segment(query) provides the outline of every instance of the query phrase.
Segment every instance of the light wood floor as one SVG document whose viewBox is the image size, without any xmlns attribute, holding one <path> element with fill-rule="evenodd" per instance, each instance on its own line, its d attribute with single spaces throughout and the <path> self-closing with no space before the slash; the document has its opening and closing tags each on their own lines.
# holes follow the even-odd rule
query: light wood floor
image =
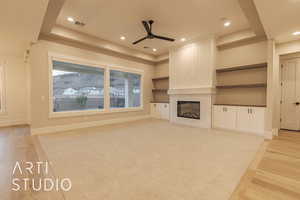
<svg viewBox="0 0 300 200">
<path fill-rule="evenodd" d="M 271 141 L 265 141 L 255 159 L 243 177 L 239 185 L 232 195 L 231 200 L 300 200 L 300 132 L 281 131 L 278 137 L 277 137 Z"/>
<path fill-rule="evenodd" d="M 60 193 L 55 195 L 53 192 L 37 192 L 30 190 L 25 191 L 21 190 L 16 192 L 12 191 L 12 179 L 15 178 L 24 179 L 22 178 L 37 179 L 44 175 L 38 175 L 36 167 L 33 170 L 33 175 L 23 170 L 23 174 L 13 174 L 13 168 L 17 161 L 21 164 L 25 162 L 30 162 L 34 163 L 45 159 L 39 159 L 39 157 L 36 150 L 35 137 L 30 136 L 29 126 L 14 126 L 12 127 L 0 128 L 0 188 L 0 200 L 64 200 Z"/>
</svg>

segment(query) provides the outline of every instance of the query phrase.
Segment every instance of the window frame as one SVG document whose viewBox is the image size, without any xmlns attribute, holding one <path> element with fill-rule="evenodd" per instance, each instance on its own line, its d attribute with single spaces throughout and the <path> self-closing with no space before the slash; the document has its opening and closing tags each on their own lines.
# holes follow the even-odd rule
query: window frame
<svg viewBox="0 0 300 200">
<path fill-rule="evenodd" d="M 108 113 L 125 112 L 136 111 L 140 111 L 144 109 L 143 104 L 143 99 L 144 77 L 144 71 L 139 69 L 130 68 L 117 65 L 105 64 L 97 62 L 92 61 L 78 57 L 64 55 L 51 52 L 48 52 L 49 77 L 49 118 L 69 117 L 76 116 L 82 116 L 102 114 Z M 100 68 L 104 70 L 104 86 L 103 90 L 104 96 L 104 108 L 102 109 L 80 110 L 68 111 L 54 112 L 53 109 L 54 105 L 53 104 L 53 78 L 52 74 L 53 68 L 53 62 L 54 60 L 58 61 L 74 63 L 75 64 L 86 65 L 92 67 Z M 120 108 L 110 108 L 110 90 L 109 92 L 110 86 L 110 70 L 115 70 L 132 73 L 138 74 L 141 76 L 140 103 L 140 107 Z"/>
</svg>

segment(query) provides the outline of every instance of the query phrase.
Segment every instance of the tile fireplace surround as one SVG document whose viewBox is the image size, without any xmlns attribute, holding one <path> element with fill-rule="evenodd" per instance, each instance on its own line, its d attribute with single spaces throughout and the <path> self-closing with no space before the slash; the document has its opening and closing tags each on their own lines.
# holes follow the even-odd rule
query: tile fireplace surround
<svg viewBox="0 0 300 200">
<path fill-rule="evenodd" d="M 212 120 L 211 122 L 212 114 L 212 106 L 215 92 L 215 88 L 209 87 L 203 87 L 203 88 L 181 89 L 169 89 L 168 93 L 170 97 L 170 121 L 171 123 L 175 123 L 192 126 L 204 128 L 211 128 L 212 126 Z M 179 117 L 177 115 L 177 105 L 178 101 L 199 101 L 200 103 L 200 120 L 198 119 L 194 119 Z"/>
</svg>

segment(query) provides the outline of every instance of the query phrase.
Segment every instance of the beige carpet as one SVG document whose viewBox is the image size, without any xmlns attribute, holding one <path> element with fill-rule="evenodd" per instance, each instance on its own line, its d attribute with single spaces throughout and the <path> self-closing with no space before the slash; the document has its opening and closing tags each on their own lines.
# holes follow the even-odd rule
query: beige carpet
<svg viewBox="0 0 300 200">
<path fill-rule="evenodd" d="M 263 139 L 254 135 L 213 130 L 195 128 L 171 124 L 167 121 L 155 120 L 145 120 L 123 124 L 79 130 L 75 131 L 43 136 L 39 136 L 40 142 L 48 158 L 52 163 L 55 174 L 60 177 L 68 177 L 72 179 L 73 189 L 65 194 L 67 200 L 185 200 L 225 200 L 229 198 L 239 180 L 252 160 Z"/>
</svg>

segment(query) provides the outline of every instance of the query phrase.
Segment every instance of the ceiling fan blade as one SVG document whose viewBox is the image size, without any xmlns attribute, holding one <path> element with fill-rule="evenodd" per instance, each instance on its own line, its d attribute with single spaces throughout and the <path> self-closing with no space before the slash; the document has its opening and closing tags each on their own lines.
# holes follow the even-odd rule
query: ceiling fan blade
<svg viewBox="0 0 300 200">
<path fill-rule="evenodd" d="M 143 25 L 145 29 L 148 34 L 151 34 L 151 31 L 149 25 L 147 21 L 142 21 Z"/>
<path fill-rule="evenodd" d="M 171 42 L 175 41 L 175 39 L 162 36 L 154 35 L 152 36 L 155 38 L 169 41 L 173 41 Z"/>
<path fill-rule="evenodd" d="M 147 39 L 147 35 L 146 37 L 140 39 L 132 43 L 134 45 L 146 39 Z"/>
</svg>

